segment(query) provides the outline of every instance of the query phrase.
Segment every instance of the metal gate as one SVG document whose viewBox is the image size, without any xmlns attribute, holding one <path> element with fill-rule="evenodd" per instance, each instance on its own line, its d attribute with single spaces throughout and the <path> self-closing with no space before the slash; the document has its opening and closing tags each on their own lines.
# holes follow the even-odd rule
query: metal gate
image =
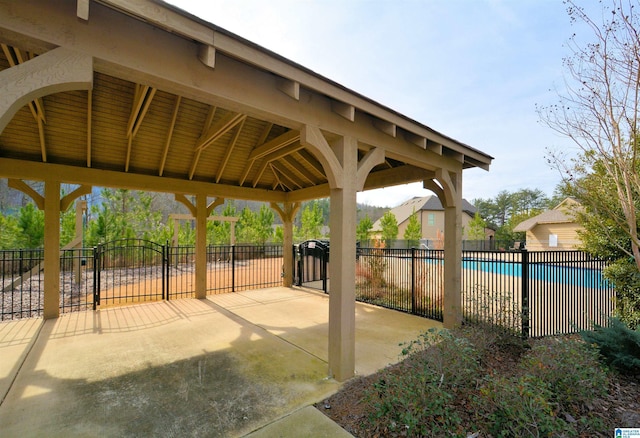
<svg viewBox="0 0 640 438">
<path fill-rule="evenodd" d="M 132 302 L 155 301 L 168 299 L 168 282 L 169 274 L 168 251 L 167 246 L 141 239 L 122 239 L 101 244 L 95 248 L 94 263 L 94 310 L 99 305 L 106 305 L 123 304 Z"/>
<path fill-rule="evenodd" d="M 323 240 L 308 240 L 297 245 L 296 252 L 296 256 L 294 260 L 294 270 L 296 281 L 296 285 L 308 287 L 322 290 L 328 294 L 329 270 L 329 241 Z"/>
</svg>

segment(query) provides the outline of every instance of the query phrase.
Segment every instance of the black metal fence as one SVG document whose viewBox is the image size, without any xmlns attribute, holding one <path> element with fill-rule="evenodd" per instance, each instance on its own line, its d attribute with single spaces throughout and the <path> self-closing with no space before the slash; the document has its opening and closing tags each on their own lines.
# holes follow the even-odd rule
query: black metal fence
<svg viewBox="0 0 640 438">
<path fill-rule="evenodd" d="M 195 249 L 191 246 L 169 246 L 138 239 L 124 239 L 89 248 L 60 250 L 60 312 L 64 313 L 135 302 L 153 301 L 192 297 L 195 292 Z M 220 293 L 282 285 L 282 245 L 230 245 L 226 246 L 208 246 L 207 251 L 207 294 Z M 43 309 L 44 290 L 43 249 L 0 251 L 0 321 L 41 316 Z"/>
<path fill-rule="evenodd" d="M 615 308 L 615 291 L 613 286 L 603 278 L 602 271 L 607 263 L 579 251 L 555 251 L 533 252 L 521 251 L 463 251 L 461 281 L 463 315 L 465 319 L 486 322 L 502 326 L 524 337 L 537 337 L 571 333 L 592 328 L 593 324 L 606 325 Z M 355 296 L 357 300 L 442 321 L 443 316 L 444 254 L 443 250 L 378 248 L 357 248 Z M 328 273 L 325 263 L 329 255 L 303 251 L 297 261 L 299 272 L 306 272 L 306 265 L 315 266 L 320 263 Z M 314 277 L 316 289 L 320 280 Z M 314 256 L 317 260 L 307 260 Z"/>
<path fill-rule="evenodd" d="M 355 292 L 357 300 L 442 321 L 443 316 L 442 307 L 442 293 L 444 286 L 444 276 L 443 251 L 438 250 L 416 249 L 361 248 L 357 250 L 356 269 L 356 279 Z"/>
</svg>

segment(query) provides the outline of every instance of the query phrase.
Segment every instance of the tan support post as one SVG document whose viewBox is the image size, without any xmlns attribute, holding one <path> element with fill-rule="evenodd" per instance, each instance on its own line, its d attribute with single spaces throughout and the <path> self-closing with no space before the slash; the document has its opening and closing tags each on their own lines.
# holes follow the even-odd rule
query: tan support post
<svg viewBox="0 0 640 438">
<path fill-rule="evenodd" d="M 206 236 L 207 214 L 207 196 L 204 194 L 196 194 L 196 240 L 195 251 L 196 255 L 195 259 L 195 273 L 196 277 L 195 282 L 195 295 L 197 299 L 202 299 L 206 298 L 207 257 L 206 250 Z"/>
<path fill-rule="evenodd" d="M 335 172 L 342 175 L 341 187 L 330 187 L 330 224 L 331 246 L 330 278 L 331 277 L 329 311 L 329 375 L 342 382 L 354 376 L 355 372 L 355 293 L 356 221 L 356 190 L 358 165 L 357 142 L 355 138 L 345 137 L 336 142 L 332 148 L 342 167 L 342 172 Z"/>
<path fill-rule="evenodd" d="M 282 207 L 275 203 L 271 203 L 271 208 L 275 210 L 279 215 L 283 223 L 283 287 L 291 287 L 293 284 L 293 255 L 292 251 L 293 245 L 293 221 L 297 212 L 299 209 L 301 204 L 298 202 L 285 202 Z"/>
<path fill-rule="evenodd" d="M 443 188 L 443 195 L 441 199 L 444 209 L 445 218 L 444 255 L 444 286 L 443 309 L 443 323 L 446 328 L 453 328 L 460 325 L 462 321 L 462 304 L 461 281 L 462 257 L 462 171 L 455 173 L 440 170 L 435 173 Z"/>
<path fill-rule="evenodd" d="M 60 293 L 60 187 L 60 182 L 56 181 L 45 181 L 44 210 L 45 221 L 44 228 L 44 306 L 43 315 L 44 319 L 50 319 L 59 317 Z"/>
</svg>

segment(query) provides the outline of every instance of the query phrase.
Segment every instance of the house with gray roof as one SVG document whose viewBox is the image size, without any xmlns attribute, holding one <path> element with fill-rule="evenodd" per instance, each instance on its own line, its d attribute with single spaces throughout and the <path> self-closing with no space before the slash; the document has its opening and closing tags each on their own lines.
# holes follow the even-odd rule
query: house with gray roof
<svg viewBox="0 0 640 438">
<path fill-rule="evenodd" d="M 415 212 L 421 225 L 422 233 L 422 240 L 428 240 L 434 243 L 433 247 L 438 247 L 437 242 L 442 242 L 444 236 L 445 220 L 444 209 L 440 200 L 437 196 L 433 195 L 422 197 L 415 197 L 392 209 L 391 212 L 396 218 L 398 225 L 398 239 L 403 239 L 404 233 L 411 217 Z M 464 198 L 462 201 L 462 218 L 463 232 L 462 237 L 464 241 L 467 237 L 465 231 L 468 227 L 468 223 L 474 218 L 476 212 L 476 208 Z M 380 238 L 381 234 L 381 220 L 379 219 L 373 224 L 372 235 L 375 238 Z M 487 239 L 493 236 L 493 230 L 487 229 L 486 232 Z"/>
<path fill-rule="evenodd" d="M 528 219 L 518 224 L 514 229 L 515 232 L 526 232 L 526 248 L 529 250 L 539 251 L 550 250 L 573 250 L 578 248 L 582 244 L 577 232 L 582 228 L 576 221 L 574 216 L 577 209 L 581 208 L 580 203 L 572 198 L 567 198 L 553 209 L 545 211 L 538 215 Z"/>
</svg>

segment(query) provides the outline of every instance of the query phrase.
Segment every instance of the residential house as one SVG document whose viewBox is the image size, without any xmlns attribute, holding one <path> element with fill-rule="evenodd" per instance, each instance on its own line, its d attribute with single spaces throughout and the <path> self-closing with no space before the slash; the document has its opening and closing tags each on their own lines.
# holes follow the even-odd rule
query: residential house
<svg viewBox="0 0 640 438">
<path fill-rule="evenodd" d="M 580 246 L 581 242 L 577 233 L 582 227 L 575 221 L 574 212 L 581 207 L 580 203 L 572 198 L 567 198 L 553 209 L 545 211 L 538 215 L 522 222 L 513 228 L 515 232 L 526 232 L 526 248 L 529 250 L 539 251 L 548 250 L 572 250 L 576 249 Z"/>
<path fill-rule="evenodd" d="M 416 214 L 422 230 L 421 236 L 423 240 L 427 240 L 431 243 L 427 246 L 438 246 L 437 242 L 441 242 L 444 236 L 445 220 L 444 209 L 440 200 L 437 196 L 433 195 L 422 197 L 415 197 L 392 209 L 391 212 L 396 218 L 398 225 L 398 239 L 403 239 L 404 234 L 412 214 Z M 462 208 L 463 212 L 462 214 L 463 240 L 467 239 L 466 231 L 469 223 L 474 217 L 477 209 L 470 203 L 463 198 Z M 381 234 L 380 218 L 373 224 L 372 233 L 372 238 L 380 238 Z M 487 239 L 493 238 L 494 230 L 486 229 L 486 233 Z"/>
</svg>

